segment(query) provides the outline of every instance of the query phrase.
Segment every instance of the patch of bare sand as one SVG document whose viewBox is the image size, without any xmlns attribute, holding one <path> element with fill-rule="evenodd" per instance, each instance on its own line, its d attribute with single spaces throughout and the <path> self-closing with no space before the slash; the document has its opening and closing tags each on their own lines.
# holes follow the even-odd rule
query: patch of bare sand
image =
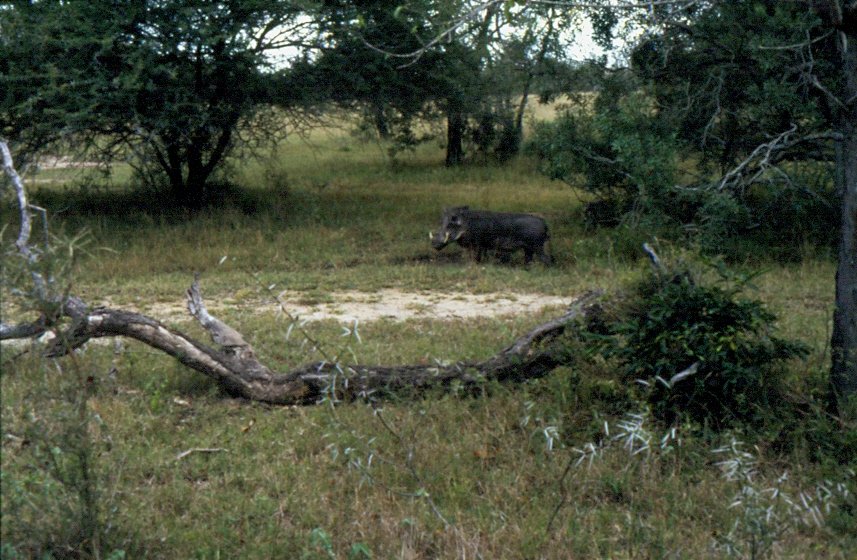
<svg viewBox="0 0 857 560">
<path fill-rule="evenodd" d="M 306 292 L 284 291 L 278 294 L 279 301 L 254 301 L 246 300 L 237 302 L 209 300 L 206 304 L 210 313 L 222 317 L 226 311 L 230 313 L 279 316 L 288 315 L 302 322 L 333 320 L 349 325 L 381 320 L 403 321 L 414 319 L 455 320 L 509 316 L 534 313 L 548 308 L 565 308 L 572 298 L 531 293 L 518 293 L 500 294 L 496 293 L 474 294 L 426 292 L 407 292 L 390 288 L 374 292 L 342 291 L 325 294 L 324 301 L 314 301 Z M 140 305 L 114 304 L 110 302 L 89 302 L 93 305 L 103 305 L 141 313 L 167 324 L 192 320 L 184 302 L 177 300 L 173 302 L 159 302 Z M 28 343 L 24 340 L 2 341 L 3 346 L 18 347 Z M 104 343 L 108 340 L 97 340 Z"/>
<path fill-rule="evenodd" d="M 335 320 L 344 323 L 352 323 L 356 320 L 362 323 L 380 320 L 403 321 L 413 319 L 429 319 L 448 320 L 528 314 L 550 307 L 564 307 L 571 301 L 566 297 L 529 293 L 516 293 L 500 294 L 496 293 L 476 294 L 425 292 L 409 292 L 393 289 L 386 289 L 370 293 L 354 291 L 343 291 L 326 294 L 322 301 L 315 301 L 304 292 L 286 290 L 278 294 L 280 302 L 270 301 L 237 302 L 233 303 L 208 301 L 207 305 L 211 313 L 215 315 L 224 311 L 247 312 L 276 315 L 285 312 L 303 321 Z M 145 305 L 139 311 L 161 321 L 187 320 L 189 315 L 182 301 Z"/>
</svg>

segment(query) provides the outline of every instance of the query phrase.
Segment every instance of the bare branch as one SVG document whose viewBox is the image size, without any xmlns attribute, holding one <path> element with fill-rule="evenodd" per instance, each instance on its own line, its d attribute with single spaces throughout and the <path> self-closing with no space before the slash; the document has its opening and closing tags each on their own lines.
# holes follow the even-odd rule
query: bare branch
<svg viewBox="0 0 857 560">
<path fill-rule="evenodd" d="M 482 18 L 482 14 L 501 13 L 511 6 L 525 10 L 530 7 L 539 5 L 568 10 L 606 10 L 627 11 L 644 9 L 654 18 L 654 8 L 665 6 L 672 6 L 678 8 L 689 8 L 702 2 L 702 0 L 667 0 L 627 1 L 619 0 L 599 2 L 572 0 L 526 0 L 521 3 L 510 4 L 507 0 L 488 0 L 469 7 L 442 26 L 440 32 L 430 39 L 424 42 L 421 47 L 411 52 L 401 53 L 392 52 L 372 44 L 364 39 L 364 46 L 390 57 L 409 61 L 405 67 L 416 62 L 429 50 L 447 41 L 451 40 L 460 29 L 472 21 Z"/>
<path fill-rule="evenodd" d="M 243 337 L 236 331 L 215 317 L 209 314 L 201 296 L 198 280 L 198 275 L 196 275 L 191 287 L 187 290 L 187 306 L 190 313 L 210 334 L 214 342 L 229 350 L 234 348 L 252 351 L 250 345 L 244 341 Z"/>
<path fill-rule="evenodd" d="M 661 273 L 665 272 L 665 268 L 661 260 L 652 247 L 648 243 L 644 243 L 642 247 L 644 251 L 650 259 L 653 265 L 658 272 Z"/>
<path fill-rule="evenodd" d="M 31 220 L 29 212 L 29 206 L 23 182 L 14 167 L 13 159 L 6 140 L 0 139 L 0 153 L 2 151 L 4 171 L 9 178 L 16 193 L 18 201 L 19 212 L 21 223 L 18 237 L 15 244 L 19 253 L 32 263 L 36 258 L 30 249 L 29 242 L 31 231 Z"/>
<path fill-rule="evenodd" d="M 20 224 L 19 233 L 15 245 L 19 254 L 25 259 L 34 287 L 37 300 L 44 303 L 49 303 L 50 297 L 49 289 L 53 283 L 53 279 L 44 277 L 36 268 L 40 255 L 30 247 L 30 240 L 32 225 L 30 211 L 33 207 L 41 211 L 45 217 L 44 209 L 30 205 L 23 182 L 15 169 L 13 159 L 7 143 L 4 139 L 0 138 L 0 152 L 2 152 L 4 172 L 9 178 L 16 193 L 19 208 Z M 27 331 L 25 325 L 9 326 L 0 324 L 0 336 L 14 334 Z M 34 331 L 40 328 L 44 331 L 43 327 L 34 324 L 30 326 Z M 44 316 L 39 320 L 44 324 Z"/>
<path fill-rule="evenodd" d="M 793 139 L 794 133 L 799 129 L 795 123 L 789 129 L 779 134 L 768 142 L 760 144 L 741 162 L 727 173 L 716 183 L 715 188 L 719 191 L 744 189 L 748 186 L 757 182 L 766 172 L 779 170 L 777 164 L 790 157 L 790 152 L 799 146 L 806 144 L 840 140 L 841 135 L 833 132 L 827 132 L 802 136 Z"/>
</svg>

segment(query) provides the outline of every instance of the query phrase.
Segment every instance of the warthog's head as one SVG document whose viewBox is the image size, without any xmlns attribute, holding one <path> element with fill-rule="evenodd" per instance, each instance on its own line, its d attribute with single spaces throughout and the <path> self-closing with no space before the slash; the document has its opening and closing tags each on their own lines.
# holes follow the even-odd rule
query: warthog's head
<svg viewBox="0 0 857 560">
<path fill-rule="evenodd" d="M 436 232 L 429 232 L 429 236 L 433 249 L 440 250 L 450 243 L 458 241 L 466 232 L 466 225 L 461 213 L 467 209 L 467 207 L 445 208 L 442 218 L 441 228 Z"/>
</svg>

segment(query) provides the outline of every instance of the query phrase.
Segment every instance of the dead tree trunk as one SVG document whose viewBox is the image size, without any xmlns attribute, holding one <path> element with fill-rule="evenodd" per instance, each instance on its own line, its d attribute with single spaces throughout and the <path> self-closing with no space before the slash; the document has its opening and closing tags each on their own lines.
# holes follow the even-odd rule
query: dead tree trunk
<svg viewBox="0 0 857 560">
<path fill-rule="evenodd" d="M 564 361 L 546 345 L 577 319 L 584 317 L 593 310 L 600 293 L 589 293 L 576 299 L 565 314 L 554 320 L 536 327 L 488 360 L 473 363 L 461 362 L 445 366 L 421 365 L 376 366 L 339 364 L 324 362 L 310 363 L 285 373 L 275 372 L 258 360 L 253 349 L 238 332 L 207 312 L 196 279 L 187 293 L 189 311 L 208 332 L 217 348 L 210 347 L 145 315 L 127 311 L 104 308 L 89 309 L 80 299 L 68 298 L 61 312 L 72 320 L 71 326 L 60 334 L 47 351 L 49 356 L 57 357 L 72 351 L 93 338 L 119 336 L 133 338 L 176 358 L 182 364 L 213 379 L 230 395 L 271 404 L 314 404 L 327 397 L 337 399 L 381 398 L 394 394 L 419 394 L 431 389 L 452 387 L 474 388 L 487 381 L 519 382 L 544 376 Z"/>
</svg>

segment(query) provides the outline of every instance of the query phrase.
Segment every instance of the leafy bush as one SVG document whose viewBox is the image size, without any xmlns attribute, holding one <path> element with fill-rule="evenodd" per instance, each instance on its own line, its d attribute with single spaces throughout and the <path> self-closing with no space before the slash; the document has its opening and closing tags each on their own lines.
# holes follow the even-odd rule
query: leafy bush
<svg viewBox="0 0 857 560">
<path fill-rule="evenodd" d="M 640 92 L 618 97 L 609 104 L 601 100 L 610 98 L 602 93 L 596 103 L 596 113 L 590 116 L 586 111 L 574 112 L 568 111 L 553 122 L 539 124 L 528 147 L 529 152 L 538 156 L 542 163 L 542 171 L 552 178 L 562 180 L 574 186 L 578 186 L 595 195 L 597 199 L 615 201 L 621 204 L 631 200 L 640 205 L 658 207 L 664 202 L 665 190 L 673 184 L 676 171 L 674 135 L 651 117 L 651 100 Z"/>
<path fill-rule="evenodd" d="M 604 353 L 619 360 L 622 365 L 626 382 L 640 384 L 655 416 L 668 423 L 682 417 L 718 429 L 736 424 L 759 420 L 776 408 L 782 390 L 781 365 L 785 360 L 806 355 L 809 350 L 800 343 L 781 339 L 771 335 L 776 317 L 758 301 L 739 297 L 749 278 L 735 276 L 719 266 L 719 281 L 713 285 L 705 285 L 687 268 L 657 274 L 636 286 L 621 317 L 606 326 L 607 341 L 603 347 Z"/>
<path fill-rule="evenodd" d="M 793 172 L 794 183 L 788 181 L 757 184 L 743 193 L 696 186 L 675 189 L 673 218 L 682 224 L 703 253 L 724 255 L 733 260 L 757 259 L 760 254 L 779 261 L 795 261 L 804 256 L 805 246 L 822 247 L 834 247 L 837 228 L 830 224 L 838 224 L 839 218 L 831 178 L 825 174 Z"/>
</svg>

